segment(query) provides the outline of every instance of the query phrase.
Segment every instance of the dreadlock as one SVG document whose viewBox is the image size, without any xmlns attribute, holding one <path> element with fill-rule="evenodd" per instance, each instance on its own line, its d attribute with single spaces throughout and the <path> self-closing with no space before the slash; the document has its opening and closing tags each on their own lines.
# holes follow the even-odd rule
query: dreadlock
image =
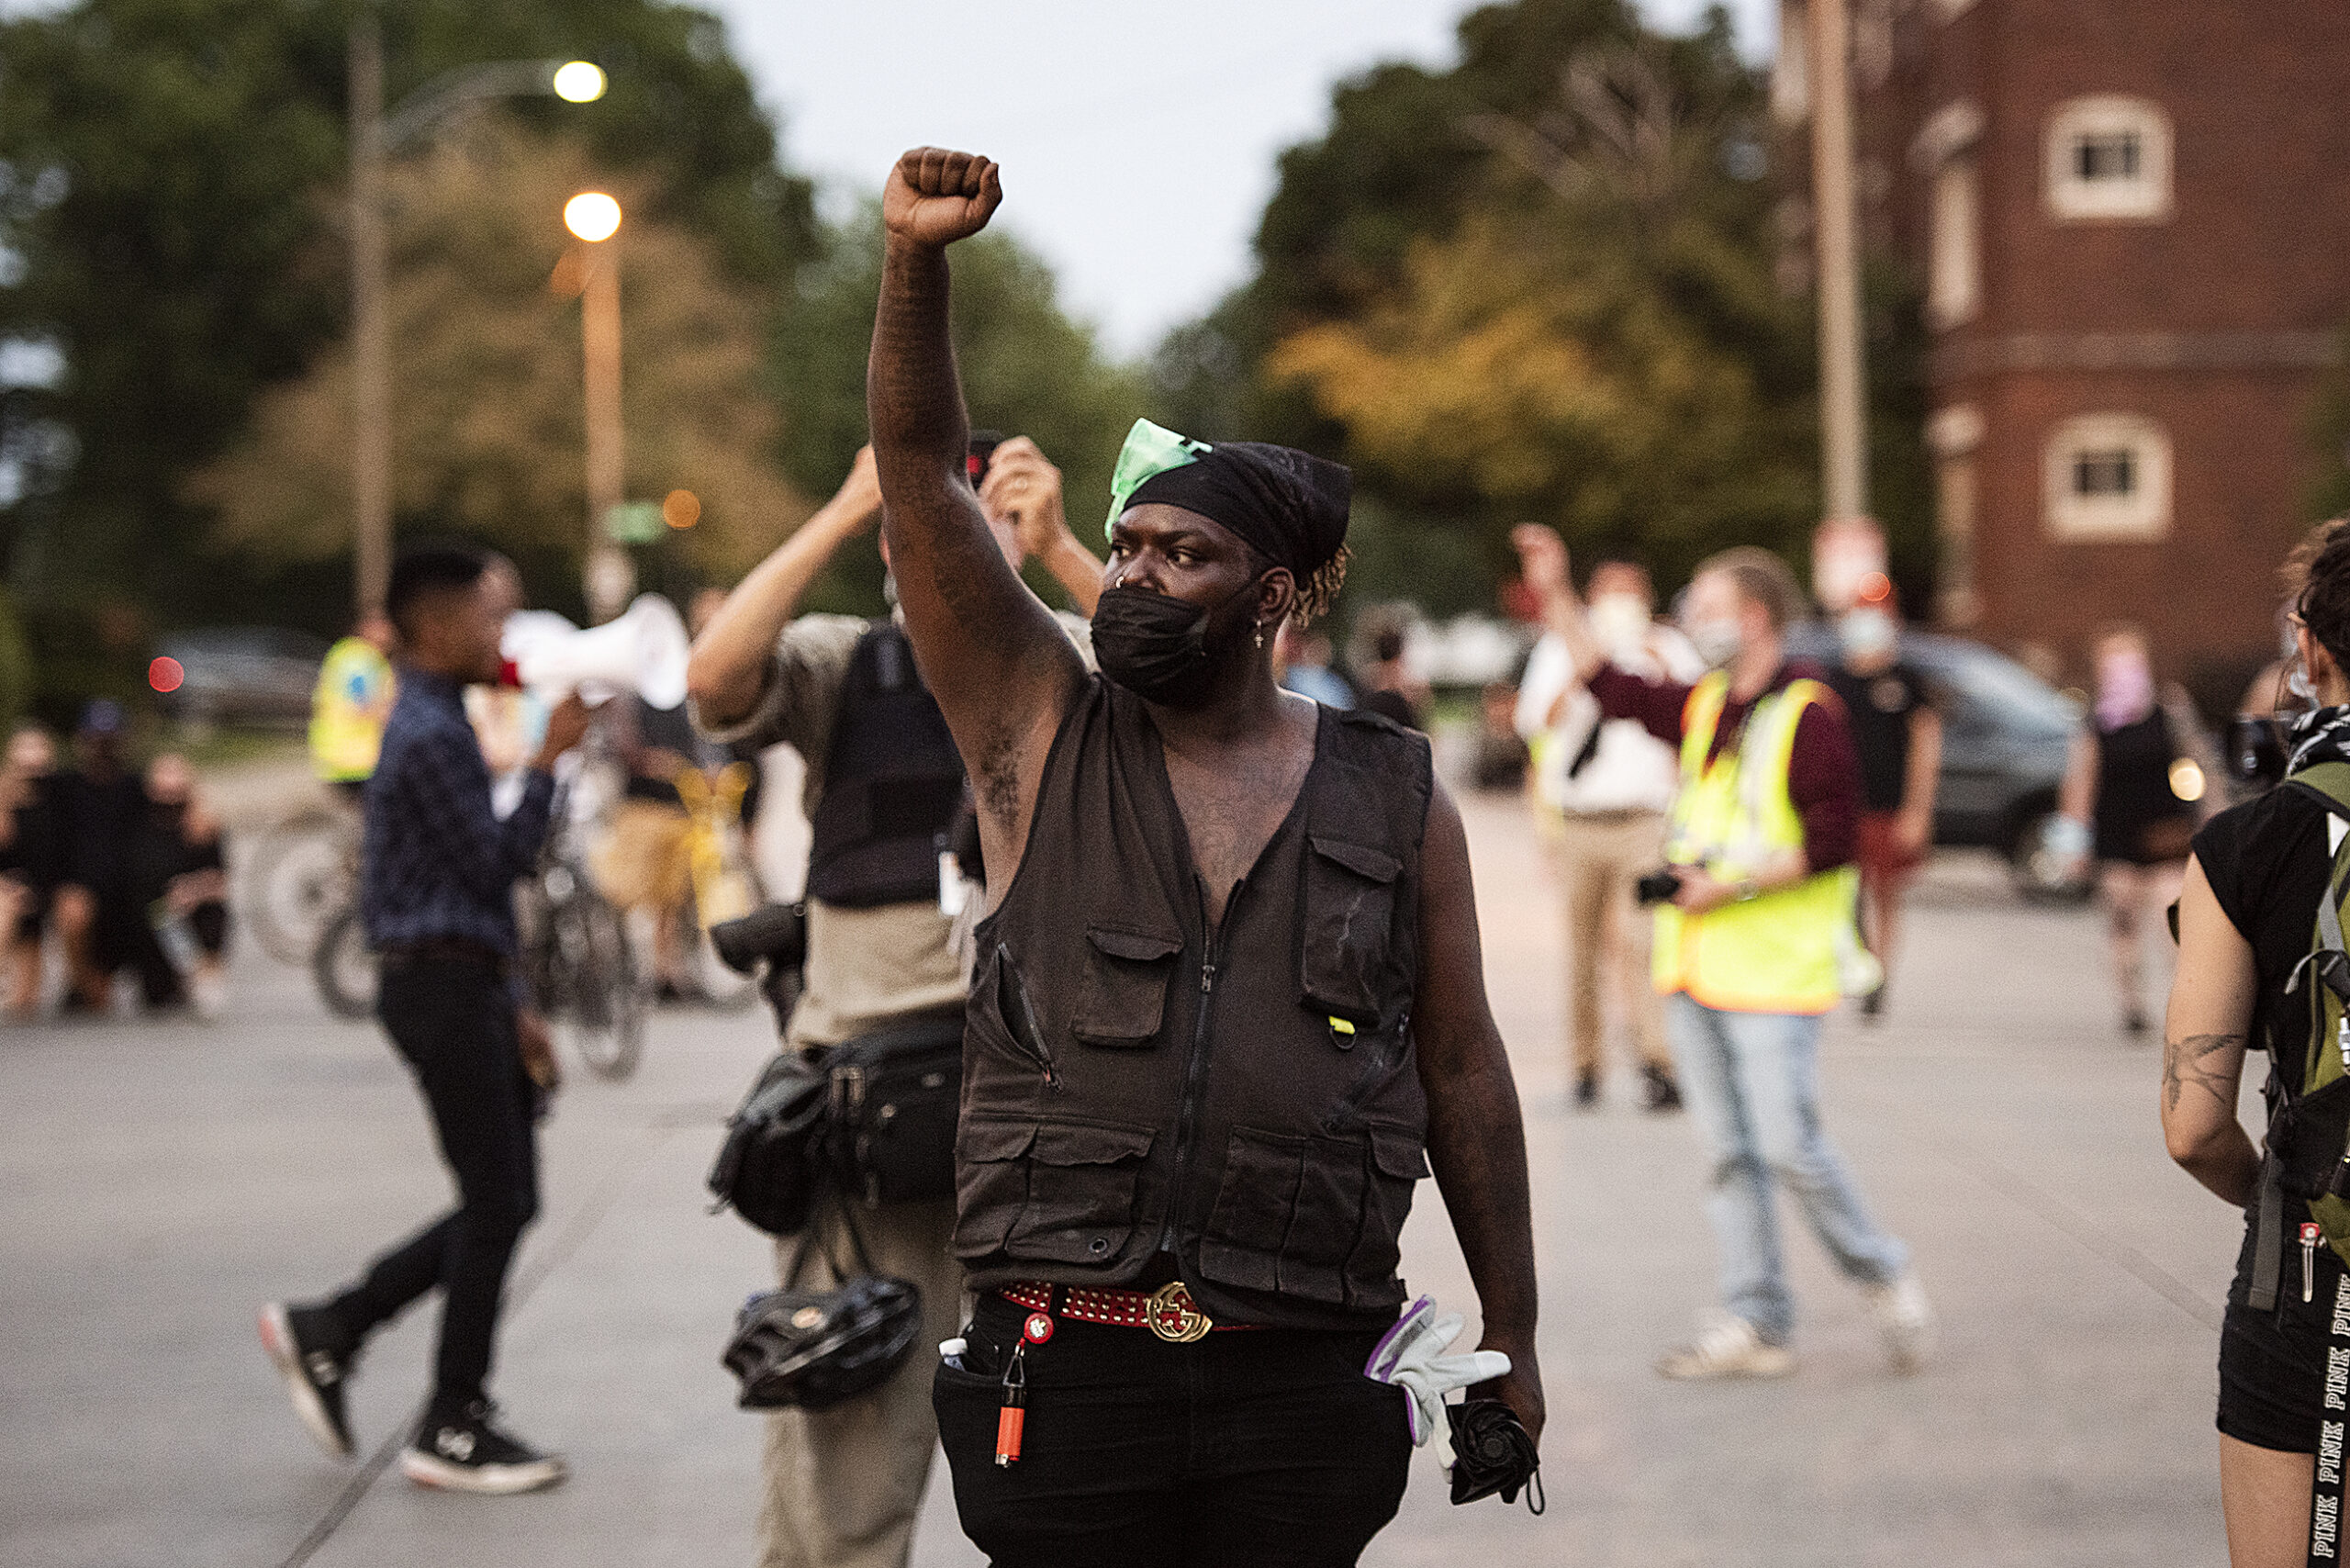
<svg viewBox="0 0 2350 1568">
<path fill-rule="evenodd" d="M 1330 611 L 1344 583 L 1350 556 L 1348 547 L 1340 545 L 1333 556 L 1315 570 L 1305 582 L 1300 585 L 1290 617 L 1291 622 L 1301 631 Z"/>
</svg>

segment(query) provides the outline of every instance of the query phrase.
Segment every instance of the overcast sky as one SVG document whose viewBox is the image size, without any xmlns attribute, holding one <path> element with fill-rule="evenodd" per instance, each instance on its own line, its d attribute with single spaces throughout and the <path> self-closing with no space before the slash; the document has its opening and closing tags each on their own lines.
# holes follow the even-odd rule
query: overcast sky
<svg viewBox="0 0 2350 1568">
<path fill-rule="evenodd" d="M 1003 164 L 1006 202 L 998 218 L 1052 262 L 1070 307 L 1102 328 L 1108 347 L 1122 355 L 1147 350 L 1167 328 L 1198 314 L 1247 275 L 1250 237 L 1272 185 L 1277 153 L 1325 126 L 1331 84 L 1382 61 L 1405 59 L 1439 66 L 1453 59 L 1453 25 L 1474 0 L 998 0 L 979 6 L 951 0 L 702 0 L 728 18 L 733 48 L 783 125 L 786 158 L 823 180 L 829 201 L 845 204 L 875 190 L 898 152 L 923 142 L 979 151 Z M 1748 55 L 1766 57 L 1774 28 L 1774 0 L 1729 0 Z M 1694 28 L 1704 0 L 1639 0 L 1659 26 Z"/>
</svg>

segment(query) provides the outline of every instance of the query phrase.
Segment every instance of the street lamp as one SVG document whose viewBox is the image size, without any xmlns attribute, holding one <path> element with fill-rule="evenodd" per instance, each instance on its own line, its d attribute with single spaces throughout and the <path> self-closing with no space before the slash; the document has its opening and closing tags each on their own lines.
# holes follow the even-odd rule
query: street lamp
<svg viewBox="0 0 2350 1568">
<path fill-rule="evenodd" d="M 562 212 L 565 227 L 583 244 L 578 273 L 581 288 L 585 401 L 586 488 L 588 532 L 585 584 L 591 622 L 600 622 L 618 613 L 633 587 L 633 566 L 625 552 L 608 535 L 610 521 L 624 498 L 623 429 L 621 398 L 621 321 L 617 253 L 607 243 L 619 230 L 623 218 L 619 203 L 607 193 L 585 190 L 570 198 Z"/>
<path fill-rule="evenodd" d="M 352 488 L 355 595 L 361 617 L 381 610 L 388 583 L 391 537 L 388 335 L 386 308 L 388 266 L 383 213 L 385 169 L 388 157 L 425 140 L 434 129 L 469 107 L 499 98 L 551 94 L 577 104 L 601 97 L 608 83 L 601 69 L 586 61 L 524 61 L 488 62 L 446 72 L 413 93 L 387 118 L 383 111 L 383 57 L 379 19 L 373 5 L 363 5 L 352 21 L 349 40 L 353 397 Z"/>
<path fill-rule="evenodd" d="M 552 88 L 557 96 L 573 103 L 590 102 L 601 97 L 606 90 L 607 79 L 601 69 L 587 61 L 573 61 L 557 67 L 551 77 Z"/>
</svg>

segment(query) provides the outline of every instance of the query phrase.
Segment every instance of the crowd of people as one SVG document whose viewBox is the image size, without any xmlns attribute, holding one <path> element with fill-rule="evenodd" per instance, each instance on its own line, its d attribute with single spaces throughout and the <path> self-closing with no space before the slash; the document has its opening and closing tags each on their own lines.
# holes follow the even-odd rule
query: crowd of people
<svg viewBox="0 0 2350 1568">
<path fill-rule="evenodd" d="M 215 1019 L 226 1005 L 225 965 L 229 932 L 224 834 L 203 800 L 196 772 L 179 753 L 159 753 L 140 768 L 129 753 L 125 714 L 118 705 L 103 699 L 87 705 L 73 734 L 72 762 L 62 767 L 53 738 L 36 724 L 13 733 L 0 765 L 0 917 L 6 934 L 4 1007 L 7 1017 L 22 1023 L 41 1014 L 53 953 L 63 976 L 54 1004 L 59 1014 L 105 1015 L 113 1010 L 118 978 L 134 978 L 140 1004 L 150 1014 L 186 1011 Z"/>
<path fill-rule="evenodd" d="M 1461 1495 L 1529 1495 L 1545 1417 L 1524 1136 L 1513 1073 L 1485 996 L 1465 829 L 1433 756 L 1402 622 L 1364 616 L 1344 670 L 1320 622 L 1344 581 L 1350 476 L 1304 452 L 1135 424 L 1117 462 L 1103 562 L 1068 522 L 1059 471 L 1031 441 L 969 431 L 947 338 L 946 246 L 986 227 L 1002 192 L 986 160 L 923 149 L 893 173 L 869 391 L 873 440 L 834 498 L 731 592 L 696 605 L 688 723 L 638 711 L 626 725 L 637 802 L 674 813 L 677 769 L 783 743 L 802 757 L 811 846 L 803 957 L 779 1059 L 810 1063 L 959 1049 L 950 1151 L 845 1154 L 858 1172 L 778 1238 L 775 1264 L 799 1330 L 825 1327 L 865 1276 L 893 1282 L 906 1351 L 845 1397 L 804 1400 L 770 1417 L 760 1523 L 762 1568 L 903 1565 L 935 1445 L 944 1445 L 964 1530 L 1000 1564 L 1352 1562 L 1401 1504 L 1412 1447 L 1437 1438 Z M 1559 535 L 1531 525 L 1512 537 L 1543 629 L 1517 688 L 1485 692 L 1479 778 L 1525 778 L 1563 901 L 1573 1103 L 1603 1103 L 1611 995 L 1650 1113 L 1689 1112 L 1707 1171 L 1718 1304 L 1655 1367 L 1673 1381 L 1785 1377 L 1797 1364 L 1776 1197 L 1783 1189 L 1868 1309 L 1897 1371 L 1931 1356 L 1938 1321 L 1915 1261 L 1829 1137 L 1817 1064 L 1824 1018 L 1847 1000 L 1885 1017 L 1906 886 L 1932 847 L 1943 734 L 1934 687 L 1904 658 L 1897 596 L 1880 573 L 1828 605 L 1836 651 L 1815 666 L 1789 646 L 1806 597 L 1776 555 L 1736 548 L 1701 563 L 1670 622 L 1639 561 L 1604 559 L 1578 584 Z M 2299 1050 L 2311 1025 L 2350 1042 L 2350 958 L 2331 911 L 2350 879 L 2350 532 L 2296 558 L 2293 679 L 2316 709 L 2291 732 L 2295 786 L 2216 815 L 2194 720 L 2131 627 L 2097 639 L 2095 702 L 2071 757 L 2055 846 L 2106 902 L 2124 1030 L 2146 1030 L 2143 943 L 2175 894 L 2183 948 L 2165 1034 L 2163 1122 L 2178 1161 L 2251 1216 L 2222 1344 L 2220 1422 L 2230 1537 L 2239 1565 L 2293 1562 L 2342 1487 L 2322 1372 L 2350 1358 L 2350 1207 L 2341 1193 L 2350 1051 Z M 421 1484 L 496 1494 L 553 1484 L 565 1467 L 503 1426 L 487 1394 L 503 1276 L 537 1205 L 536 1117 L 559 1077 L 543 1029 L 514 983 L 511 889 L 544 837 L 553 764 L 586 730 L 576 699 L 557 709 L 502 811 L 463 692 L 497 676 L 498 628 L 516 599 L 489 556 L 445 546 L 403 555 L 390 594 L 403 666 L 367 788 L 364 913 L 385 966 L 382 1022 L 420 1084 L 459 1201 L 337 1292 L 264 1307 L 261 1334 L 306 1424 L 331 1453 L 352 1453 L 345 1383 L 372 1332 L 436 1287 L 443 1312 L 431 1400 L 400 1467 Z M 184 767 L 151 766 L 133 804 L 91 722 L 73 790 L 42 783 L 37 737 L 10 751 L 11 867 L 28 868 L 62 801 L 204 842 Z M 1473 1352 L 1443 1355 L 1459 1322 L 1406 1297 L 1397 1242 L 1418 1178 L 1438 1182 L 1483 1323 Z M 17 873 L 22 923 L 49 912 L 90 971 L 122 934 L 68 909 L 151 882 L 116 867 L 81 880 Z M 895 608 L 877 620 L 801 613 L 807 589 L 838 554 L 876 532 Z M 2266 1152 L 2235 1121 L 2237 1077 L 2252 1039 L 2278 1052 Z M 1049 610 L 1020 576 L 1033 563 L 1067 602 Z"/>
</svg>

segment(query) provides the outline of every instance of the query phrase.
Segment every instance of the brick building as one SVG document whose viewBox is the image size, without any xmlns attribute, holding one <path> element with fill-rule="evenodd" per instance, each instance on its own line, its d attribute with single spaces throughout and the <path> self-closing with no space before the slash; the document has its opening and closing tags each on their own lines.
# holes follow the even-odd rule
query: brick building
<svg viewBox="0 0 2350 1568">
<path fill-rule="evenodd" d="M 1863 231 L 1874 252 L 1896 258 L 1922 286 L 1930 341 L 1929 440 L 1938 469 L 1939 620 L 2013 649 L 2045 648 L 2077 673 L 2091 629 L 2118 616 L 2147 624 L 2167 673 L 2216 687 L 2274 647 L 2275 566 L 2307 522 L 2311 398 L 2350 322 L 2350 4 L 2290 0 L 1852 0 Z M 1774 95 L 1785 120 L 1807 118 L 1801 50 L 1783 47 Z M 1802 0 L 1784 0 L 1783 39 L 1803 38 Z"/>
</svg>

